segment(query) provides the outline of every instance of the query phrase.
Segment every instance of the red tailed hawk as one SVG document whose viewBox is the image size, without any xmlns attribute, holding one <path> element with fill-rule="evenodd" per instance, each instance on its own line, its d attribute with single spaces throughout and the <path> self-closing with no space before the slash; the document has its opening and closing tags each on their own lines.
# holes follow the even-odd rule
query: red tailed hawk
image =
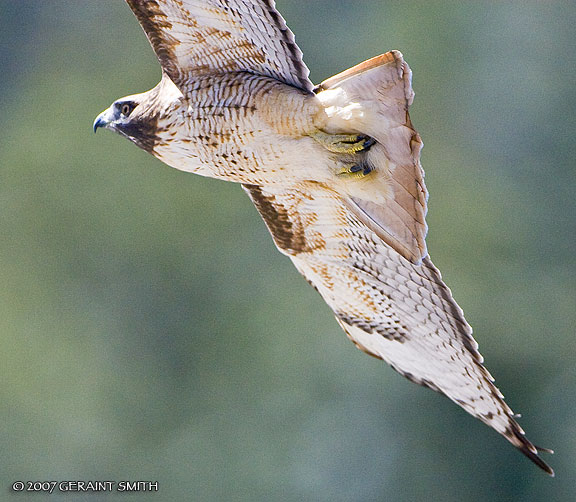
<svg viewBox="0 0 576 502">
<path fill-rule="evenodd" d="M 428 256 L 425 242 L 427 193 L 420 164 L 421 139 L 411 124 L 408 109 L 412 102 L 411 71 L 397 50 L 378 56 L 314 86 L 293 35 L 271 0 L 126 0 L 142 26 L 163 68 L 162 82 L 148 92 L 119 99 L 97 117 L 93 128 L 110 128 L 174 168 L 241 184 L 265 221 L 279 250 L 287 255 L 333 311 L 339 324 L 359 349 L 386 362 L 411 381 L 440 392 L 503 436 L 551 476 L 554 471 L 537 455 L 540 449 L 528 441 L 487 370 L 463 313 Z"/>
</svg>

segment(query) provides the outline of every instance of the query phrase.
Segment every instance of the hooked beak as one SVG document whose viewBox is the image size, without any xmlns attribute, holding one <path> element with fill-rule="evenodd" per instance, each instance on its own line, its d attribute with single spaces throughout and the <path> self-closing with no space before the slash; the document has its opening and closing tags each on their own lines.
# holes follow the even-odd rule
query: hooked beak
<svg viewBox="0 0 576 502">
<path fill-rule="evenodd" d="M 93 124 L 93 129 L 95 134 L 99 128 L 107 128 L 114 119 L 111 115 L 112 115 L 110 107 L 98 115 Z"/>
</svg>

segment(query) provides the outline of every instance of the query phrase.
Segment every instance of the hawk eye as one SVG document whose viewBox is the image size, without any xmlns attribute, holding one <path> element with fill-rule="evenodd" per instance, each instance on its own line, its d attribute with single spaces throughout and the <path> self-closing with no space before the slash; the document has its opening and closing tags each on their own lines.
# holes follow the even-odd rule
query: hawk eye
<svg viewBox="0 0 576 502">
<path fill-rule="evenodd" d="M 128 117 L 131 113 L 135 107 L 133 103 L 123 103 L 121 107 L 121 114 L 126 117 Z"/>
</svg>

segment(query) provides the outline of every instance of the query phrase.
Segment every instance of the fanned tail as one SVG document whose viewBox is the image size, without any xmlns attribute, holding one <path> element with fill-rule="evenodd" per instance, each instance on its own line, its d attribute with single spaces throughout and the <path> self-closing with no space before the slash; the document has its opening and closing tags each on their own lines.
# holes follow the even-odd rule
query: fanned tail
<svg viewBox="0 0 576 502">
<path fill-rule="evenodd" d="M 427 192 L 424 182 L 424 173 L 420 164 L 421 138 L 413 128 L 408 111 L 414 96 L 411 83 L 411 71 L 399 51 L 391 51 L 360 64 L 326 80 L 315 89 L 329 116 L 327 126 L 329 132 L 357 132 L 373 137 L 377 142 L 366 154 L 365 162 L 370 165 L 372 172 L 365 179 L 348 181 L 348 207 L 366 225 L 390 246 L 413 263 L 419 264 L 427 254 L 425 240 L 427 229 L 425 219 L 427 208 Z"/>
</svg>

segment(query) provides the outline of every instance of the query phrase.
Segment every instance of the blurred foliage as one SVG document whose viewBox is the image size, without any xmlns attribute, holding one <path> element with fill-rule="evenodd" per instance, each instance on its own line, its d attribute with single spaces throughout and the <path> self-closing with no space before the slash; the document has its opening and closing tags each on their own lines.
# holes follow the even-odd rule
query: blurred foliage
<svg viewBox="0 0 576 502">
<path fill-rule="evenodd" d="M 116 135 L 91 133 L 92 118 L 116 98 L 153 87 L 160 76 L 158 64 L 136 21 L 122 0 L 66 1 L 0 0 L 0 128 L 0 334 L 2 340 L 0 406 L 1 491 L 11 499 L 28 500 L 25 494 L 10 496 L 9 487 L 14 480 L 159 480 L 160 494 L 140 494 L 138 500 L 503 501 L 575 500 L 576 467 L 576 351 L 574 145 L 576 101 L 576 5 L 572 0 L 512 2 L 277 0 L 295 34 L 316 82 L 392 47 L 402 50 L 413 70 L 417 97 L 411 115 L 425 141 L 423 160 L 430 192 L 429 249 L 473 326 L 489 368 L 532 439 L 558 451 L 550 460 L 558 475 L 550 480 L 493 432 L 438 395 L 408 383 L 383 364 L 353 349 L 320 298 L 276 250 L 256 211 L 238 186 L 171 170 Z M 75 498 L 75 500 L 116 500 L 117 494 Z M 50 500 L 72 500 L 55 493 Z"/>
</svg>

